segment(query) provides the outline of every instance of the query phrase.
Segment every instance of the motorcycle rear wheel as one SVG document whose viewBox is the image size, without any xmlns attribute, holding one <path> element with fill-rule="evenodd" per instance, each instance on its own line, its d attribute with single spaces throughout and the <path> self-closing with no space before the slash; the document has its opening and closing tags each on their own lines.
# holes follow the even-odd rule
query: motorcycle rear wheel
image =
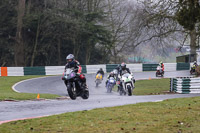
<svg viewBox="0 0 200 133">
<path fill-rule="evenodd" d="M 89 97 L 89 91 L 88 90 L 84 90 L 81 97 L 84 99 L 88 99 Z"/>
</svg>

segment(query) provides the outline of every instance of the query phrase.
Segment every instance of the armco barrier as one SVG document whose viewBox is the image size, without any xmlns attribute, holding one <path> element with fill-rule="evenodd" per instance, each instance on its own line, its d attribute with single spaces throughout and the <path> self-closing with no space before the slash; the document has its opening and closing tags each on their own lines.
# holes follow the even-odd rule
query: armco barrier
<svg viewBox="0 0 200 133">
<path fill-rule="evenodd" d="M 106 67 L 106 72 L 110 72 L 118 66 L 118 64 L 107 64 Z"/>
<path fill-rule="evenodd" d="M 7 76 L 24 76 L 24 72 L 23 67 L 7 67 Z"/>
<path fill-rule="evenodd" d="M 177 63 L 177 69 L 175 70 L 189 70 L 190 68 L 190 63 Z"/>
<path fill-rule="evenodd" d="M 88 65 L 86 66 L 87 70 L 87 73 L 96 73 L 101 67 L 105 73 L 106 71 L 106 65 Z"/>
<path fill-rule="evenodd" d="M 142 64 L 127 64 L 127 66 L 130 70 L 132 72 L 142 72 Z"/>
<path fill-rule="evenodd" d="M 64 66 L 50 66 L 32 67 L 0 67 L 0 76 L 16 76 L 33 75 L 62 75 L 64 71 L 64 67 L 66 66 L 62 65 Z M 117 67 L 118 64 L 102 64 L 98 65 L 82 65 L 82 72 L 85 73 L 95 73 L 101 68 L 103 69 L 105 73 L 108 72 L 110 72 Z M 156 71 L 156 68 L 158 64 L 127 64 L 127 66 L 130 70 L 132 72 L 153 71 Z M 184 70 L 189 70 L 190 66 L 191 65 L 184 64 L 181 66 L 183 64 L 170 63 L 164 63 L 165 67 L 165 71 L 169 71 Z"/>
<path fill-rule="evenodd" d="M 86 65 L 81 65 L 82 69 L 82 73 L 87 73 Z"/>
<path fill-rule="evenodd" d="M 156 71 L 156 69 L 158 65 L 159 64 L 144 64 L 142 65 L 143 71 Z"/>
<path fill-rule="evenodd" d="M 176 63 L 164 63 L 165 72 L 166 71 L 176 71 Z"/>
<path fill-rule="evenodd" d="M 1 76 L 8 76 L 7 71 L 7 67 L 1 67 Z"/>
<path fill-rule="evenodd" d="M 171 78 L 170 83 L 170 90 L 171 92 L 184 93 L 200 93 L 200 78 L 191 78 L 185 77 L 187 78 L 182 77 L 184 78 Z"/>
<path fill-rule="evenodd" d="M 24 67 L 24 75 L 46 75 L 45 68 L 46 67 Z"/>
<path fill-rule="evenodd" d="M 63 74 L 65 66 L 45 66 L 46 75 L 59 75 Z"/>
</svg>

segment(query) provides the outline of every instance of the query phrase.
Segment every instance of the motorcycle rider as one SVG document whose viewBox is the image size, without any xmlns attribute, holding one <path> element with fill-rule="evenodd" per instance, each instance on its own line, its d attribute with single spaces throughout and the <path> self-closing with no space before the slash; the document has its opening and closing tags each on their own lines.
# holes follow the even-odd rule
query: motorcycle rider
<svg viewBox="0 0 200 133">
<path fill-rule="evenodd" d="M 130 68 L 127 68 L 125 63 L 123 61 L 120 66 L 120 68 L 119 73 L 121 77 L 123 74 L 128 72 L 130 75 L 131 73 L 129 69 Z"/>
<path fill-rule="evenodd" d="M 86 79 L 84 75 L 83 73 L 82 75 L 82 68 L 80 64 L 77 60 L 74 59 L 74 55 L 72 54 L 70 54 L 66 57 L 67 63 L 65 66 L 65 70 L 64 70 L 65 72 L 67 68 L 73 68 L 79 77 L 80 80 L 82 84 L 86 87 L 87 87 L 86 83 Z"/>
<path fill-rule="evenodd" d="M 110 77 L 113 77 L 116 81 L 115 77 L 114 72 L 110 72 L 110 73 L 107 77 L 106 83 L 105 86 L 107 86 L 107 83 Z"/>
<path fill-rule="evenodd" d="M 102 68 L 101 68 L 97 71 L 96 75 L 100 73 L 102 75 L 102 79 L 103 81 L 104 73 L 104 72 Z"/>
<path fill-rule="evenodd" d="M 162 61 L 160 61 L 159 65 L 161 68 L 160 73 L 164 72 L 164 65 Z"/>
<path fill-rule="evenodd" d="M 118 72 L 120 71 L 121 67 L 121 65 L 119 63 L 115 69 L 119 71 Z"/>
<path fill-rule="evenodd" d="M 196 61 L 194 61 L 193 66 L 197 67 L 198 65 Z"/>
<path fill-rule="evenodd" d="M 198 65 L 196 61 L 195 60 L 191 68 L 191 72 L 195 72 L 195 69 Z"/>
<path fill-rule="evenodd" d="M 127 73 L 131 74 L 130 69 L 126 67 L 126 63 L 122 62 L 119 68 L 120 68 L 119 71 L 120 76 L 122 77 L 123 74 Z M 123 89 L 122 82 L 119 80 L 121 79 L 117 80 L 120 82 L 118 88 L 118 92 L 122 87 Z M 134 84 L 135 83 L 135 79 L 133 79 Z"/>
</svg>

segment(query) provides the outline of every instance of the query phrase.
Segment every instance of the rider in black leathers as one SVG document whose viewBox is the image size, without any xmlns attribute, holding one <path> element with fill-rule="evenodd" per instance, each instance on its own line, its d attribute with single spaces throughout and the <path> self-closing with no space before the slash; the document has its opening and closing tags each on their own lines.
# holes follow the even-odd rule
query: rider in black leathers
<svg viewBox="0 0 200 133">
<path fill-rule="evenodd" d="M 127 72 L 131 74 L 130 70 L 128 69 L 130 68 L 127 68 L 125 63 L 123 62 L 121 65 L 119 72 L 119 73 L 121 77 L 124 73 L 128 73 Z"/>
<path fill-rule="evenodd" d="M 107 79 L 105 85 L 106 86 L 109 79 L 111 77 L 115 78 L 114 72 L 113 74 L 113 72 L 109 72 L 111 73 L 107 76 Z M 115 79 L 115 80 L 116 80 L 117 79 Z"/>
<path fill-rule="evenodd" d="M 131 74 L 130 69 L 126 67 L 126 64 L 124 62 L 120 65 L 119 70 L 119 74 L 121 78 L 123 74 L 127 73 Z M 121 81 L 118 87 L 118 92 L 122 87 L 123 89 L 122 83 Z M 135 83 L 135 79 L 133 79 L 134 84 Z"/>
<path fill-rule="evenodd" d="M 79 76 L 80 80 L 83 85 L 87 87 L 86 83 L 86 79 L 84 74 L 82 74 L 82 68 L 80 64 L 77 60 L 74 59 L 74 55 L 72 54 L 70 54 L 66 57 L 67 63 L 65 66 L 65 70 L 66 72 L 66 68 L 73 68 L 75 71 Z"/>
<path fill-rule="evenodd" d="M 100 73 L 102 75 L 102 79 L 103 81 L 104 73 L 104 72 L 102 68 L 101 68 L 97 71 L 96 75 Z"/>
</svg>

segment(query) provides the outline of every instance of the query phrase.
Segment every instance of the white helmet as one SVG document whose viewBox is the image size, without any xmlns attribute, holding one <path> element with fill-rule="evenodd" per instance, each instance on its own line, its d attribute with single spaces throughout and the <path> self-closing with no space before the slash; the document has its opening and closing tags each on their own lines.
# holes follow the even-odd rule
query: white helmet
<svg viewBox="0 0 200 133">
<path fill-rule="evenodd" d="M 73 54 L 69 54 L 66 58 L 67 62 L 70 62 L 74 60 L 74 55 Z"/>
</svg>

